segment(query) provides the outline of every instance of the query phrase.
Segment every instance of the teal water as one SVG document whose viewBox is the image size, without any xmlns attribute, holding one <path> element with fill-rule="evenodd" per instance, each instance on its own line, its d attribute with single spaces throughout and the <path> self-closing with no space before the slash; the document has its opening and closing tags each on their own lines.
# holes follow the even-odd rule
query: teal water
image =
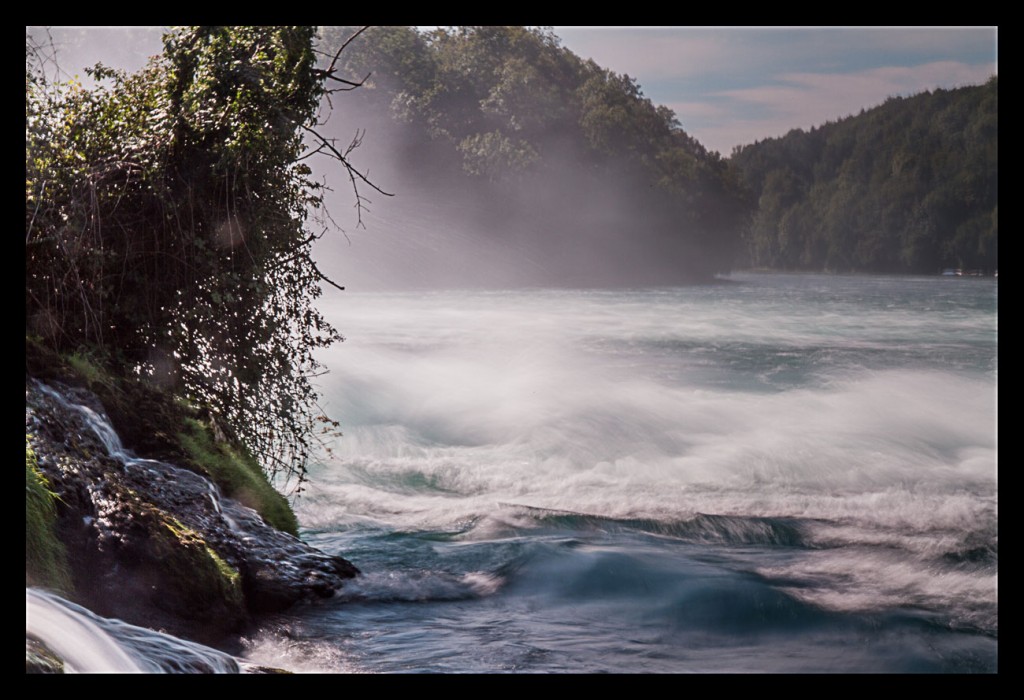
<svg viewBox="0 0 1024 700">
<path fill-rule="evenodd" d="M 993 279 L 739 274 L 722 284 L 673 288 L 597 290 L 539 289 L 344 293 L 328 299 L 327 315 L 348 339 L 322 356 L 332 373 L 320 378 L 327 409 L 344 431 L 298 504 L 305 540 L 351 559 L 366 574 L 336 599 L 271 619 L 247 641 L 246 659 L 299 670 L 366 672 L 988 672 L 997 670 L 997 285 Z"/>
</svg>

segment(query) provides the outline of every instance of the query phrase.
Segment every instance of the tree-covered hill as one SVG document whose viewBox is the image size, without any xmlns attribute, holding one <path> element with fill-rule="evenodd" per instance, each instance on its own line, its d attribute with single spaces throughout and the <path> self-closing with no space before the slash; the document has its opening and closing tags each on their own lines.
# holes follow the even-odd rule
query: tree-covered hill
<svg viewBox="0 0 1024 700">
<path fill-rule="evenodd" d="M 397 156 L 403 180 L 432 184 L 453 210 L 486 210 L 479 227 L 495 239 L 514 240 L 526 254 L 543 260 L 549 275 L 534 282 L 598 284 L 682 282 L 730 270 L 739 247 L 739 235 L 747 214 L 725 160 L 702 146 L 683 130 L 672 111 L 645 98 L 635 79 L 608 70 L 567 50 L 550 30 L 519 27 L 460 27 L 421 32 L 411 27 L 375 27 L 367 30 L 343 52 L 340 64 L 347 75 L 368 76 L 361 89 L 351 92 L 346 111 L 360 115 L 376 143 L 386 142 Z M 352 33 L 351 28 L 330 27 L 323 30 L 329 44 Z"/>
<path fill-rule="evenodd" d="M 809 131 L 795 129 L 784 136 L 736 149 L 729 161 L 758 204 L 746 236 L 751 266 L 795 270 L 859 271 L 932 274 L 943 268 L 971 268 L 993 273 L 997 266 L 998 84 L 995 76 L 984 85 L 923 93 L 909 98 L 891 98 L 881 106 Z"/>
</svg>

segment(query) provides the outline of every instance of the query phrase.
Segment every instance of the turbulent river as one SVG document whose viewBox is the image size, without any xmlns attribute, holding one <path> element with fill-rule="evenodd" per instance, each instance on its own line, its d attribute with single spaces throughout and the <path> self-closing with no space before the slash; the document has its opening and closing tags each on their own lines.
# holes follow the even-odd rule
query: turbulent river
<svg viewBox="0 0 1024 700">
<path fill-rule="evenodd" d="M 326 408 L 344 429 L 296 506 L 306 542 L 353 561 L 364 572 L 333 599 L 265 619 L 232 657 L 91 615 L 39 592 L 26 591 L 31 620 L 68 632 L 71 618 L 83 637 L 68 638 L 65 654 L 104 652 L 102 662 L 81 658 L 81 670 L 232 670 L 264 664 L 294 671 L 379 673 L 993 672 L 997 670 L 997 285 L 993 279 L 739 274 L 720 284 L 679 288 L 346 293 L 331 298 L 325 312 L 348 339 L 322 356 L 332 372 L 319 378 Z"/>
<path fill-rule="evenodd" d="M 993 279 L 738 274 L 720 285 L 604 290 L 436 291 L 337 295 L 326 313 L 348 338 L 322 357 L 332 372 L 321 379 L 328 412 L 342 421 L 344 433 L 297 506 L 307 542 L 350 558 L 366 574 L 334 601 L 274 618 L 247 642 L 249 659 L 299 670 L 366 672 L 989 672 L 997 670 L 997 286 Z"/>
</svg>

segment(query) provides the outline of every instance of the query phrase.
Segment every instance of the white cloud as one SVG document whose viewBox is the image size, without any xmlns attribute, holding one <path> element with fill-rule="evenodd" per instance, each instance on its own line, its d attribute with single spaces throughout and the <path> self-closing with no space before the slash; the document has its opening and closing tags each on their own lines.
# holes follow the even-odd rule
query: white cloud
<svg viewBox="0 0 1024 700">
<path fill-rule="evenodd" d="M 838 119 L 878 105 L 893 96 L 907 96 L 939 87 L 948 88 L 984 83 L 994 73 L 995 65 L 974 66 L 952 61 L 940 61 L 912 67 L 887 67 L 852 73 L 792 73 L 781 75 L 769 83 L 757 87 L 723 91 L 711 97 L 725 98 L 736 115 L 762 114 L 763 118 L 743 120 L 752 131 L 744 143 L 771 135 L 778 135 L 792 128 L 807 128 Z"/>
</svg>

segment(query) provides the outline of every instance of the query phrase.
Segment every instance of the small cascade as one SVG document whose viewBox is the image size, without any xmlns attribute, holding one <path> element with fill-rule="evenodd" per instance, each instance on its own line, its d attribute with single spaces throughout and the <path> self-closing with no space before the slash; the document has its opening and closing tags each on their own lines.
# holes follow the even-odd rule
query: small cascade
<svg viewBox="0 0 1024 700">
<path fill-rule="evenodd" d="M 209 490 L 209 499 L 216 513 L 220 515 L 231 531 L 240 534 L 244 533 L 242 529 L 239 525 L 237 520 L 228 513 L 222 506 L 222 496 L 219 488 L 212 482 L 208 482 Z"/>
<path fill-rule="evenodd" d="M 61 393 L 49 386 L 41 382 L 34 382 L 37 388 L 67 410 L 78 414 L 83 418 L 85 423 L 105 446 L 109 455 L 114 458 L 124 462 L 134 459 L 134 455 L 125 449 L 119 437 L 106 417 L 99 414 L 93 409 L 83 404 L 71 402 Z"/>
<path fill-rule="evenodd" d="M 105 449 L 108 456 L 123 465 L 125 474 L 131 481 L 131 486 L 141 488 L 158 503 L 188 501 L 191 525 L 216 524 L 236 533 L 240 532 L 236 519 L 226 515 L 222 507 L 222 497 L 219 488 L 204 476 L 167 462 L 139 457 L 126 447 L 101 407 L 88 405 L 90 399 L 60 391 L 41 382 L 33 382 L 37 388 L 70 415 L 77 416 L 79 424 L 87 428 Z M 208 502 L 208 508 L 202 501 Z"/>
<path fill-rule="evenodd" d="M 65 672 L 80 673 L 240 673 L 240 666 L 234 657 L 208 647 L 116 620 L 98 616 L 86 609 L 49 592 L 38 589 L 26 588 L 26 634 L 40 641 L 63 659 Z"/>
<path fill-rule="evenodd" d="M 96 396 L 83 389 L 47 385 L 30 378 L 26 382 L 26 433 L 41 470 L 48 478 L 62 505 L 60 516 L 76 563 L 76 599 L 105 615 L 203 640 L 233 633 L 252 614 L 284 610 L 297 602 L 329 598 L 359 571 L 345 559 L 325 553 L 267 524 L 258 512 L 222 494 L 217 485 L 203 475 L 168 462 L 140 457 L 124 446 Z M 209 660 L 193 661 L 193 645 L 168 637 L 121 621 L 102 618 L 43 593 L 29 593 L 29 618 L 27 632 L 67 659 L 72 667 L 116 671 L 237 672 L 234 660 L 224 668 Z M 77 660 L 78 647 L 95 648 L 102 658 Z M 67 648 L 60 641 L 62 624 L 75 631 Z M 115 634 L 117 643 L 89 641 Z M 158 657 L 157 666 L 138 658 Z M 125 658 L 124 647 L 136 650 Z"/>
</svg>

